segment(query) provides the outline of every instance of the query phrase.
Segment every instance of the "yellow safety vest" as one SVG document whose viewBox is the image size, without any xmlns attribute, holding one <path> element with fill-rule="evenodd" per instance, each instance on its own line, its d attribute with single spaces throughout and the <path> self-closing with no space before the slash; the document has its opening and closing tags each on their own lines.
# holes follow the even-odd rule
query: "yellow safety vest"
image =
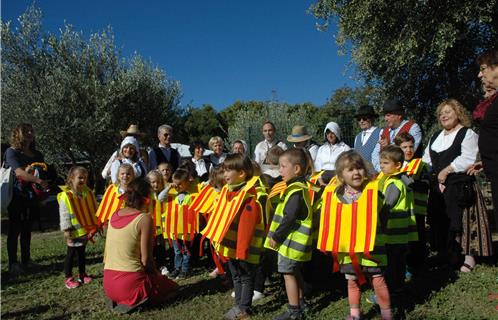
<svg viewBox="0 0 498 320">
<path fill-rule="evenodd" d="M 301 182 L 293 182 L 285 190 L 276 209 L 270 227 L 269 232 L 264 245 L 267 248 L 275 250 L 280 254 L 290 259 L 298 261 L 308 261 L 311 259 L 312 247 L 312 211 L 310 201 L 310 196 L 307 185 Z M 308 211 L 305 220 L 296 220 L 295 227 L 287 236 L 287 238 L 275 249 L 270 246 L 269 241 L 280 224 L 284 216 L 284 211 L 285 205 L 291 196 L 297 192 L 302 192 L 306 207 Z"/>
<path fill-rule="evenodd" d="M 72 190 L 65 186 L 61 186 L 62 191 L 57 196 L 58 202 L 63 203 L 69 212 L 71 223 L 74 229 L 71 233 L 71 238 L 78 238 L 90 233 L 97 231 L 97 219 L 95 215 L 97 208 L 97 203 L 93 191 L 85 186 L 82 191 L 82 196 L 81 198 L 74 194 Z"/>
<path fill-rule="evenodd" d="M 95 214 L 98 218 L 98 225 L 106 224 L 110 218 L 112 214 L 121 208 L 124 208 L 125 204 L 123 200 L 119 198 L 122 194 L 119 191 L 119 187 L 113 184 L 111 184 L 106 190 L 98 208 Z"/>
<path fill-rule="evenodd" d="M 381 185 L 383 194 L 386 195 L 387 188 L 392 183 L 399 189 L 400 193 L 399 199 L 395 206 L 390 211 L 384 231 L 387 244 L 406 244 L 411 241 L 418 241 L 418 236 L 415 216 L 414 213 L 414 192 L 404 184 L 398 176 L 404 172 L 399 172 L 388 176 L 383 176 L 379 182 Z"/>
</svg>

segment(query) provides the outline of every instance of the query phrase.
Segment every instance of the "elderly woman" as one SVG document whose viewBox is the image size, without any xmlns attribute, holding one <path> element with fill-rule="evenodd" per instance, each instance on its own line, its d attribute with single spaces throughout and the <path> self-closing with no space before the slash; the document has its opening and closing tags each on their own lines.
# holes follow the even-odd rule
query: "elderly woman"
<svg viewBox="0 0 498 320">
<path fill-rule="evenodd" d="M 107 297 L 109 306 L 115 311 L 121 313 L 129 313 L 145 303 L 155 305 L 165 302 L 175 294 L 178 287 L 176 283 L 161 275 L 155 266 L 152 252 L 153 250 L 152 244 L 154 240 L 152 217 L 146 211 L 150 194 L 150 185 L 142 178 L 137 178 L 128 185 L 126 194 L 125 207 L 117 211 L 111 217 L 109 222 L 105 246 L 105 261 L 103 283 L 104 290 Z"/>
<path fill-rule="evenodd" d="M 215 136 L 210 139 L 208 144 L 210 149 L 214 152 L 208 156 L 210 157 L 208 159 L 212 164 L 213 166 L 217 166 L 222 163 L 225 159 L 227 154 L 223 152 L 224 144 L 222 138 L 218 136 Z"/>
<path fill-rule="evenodd" d="M 243 140 L 237 139 L 239 140 L 235 140 L 232 144 L 232 148 L 231 149 L 232 153 L 239 153 L 245 155 L 247 155 L 247 145 L 245 141 Z"/>
<path fill-rule="evenodd" d="M 474 216 L 483 212 L 482 203 L 476 200 L 474 194 L 477 190 L 473 178 L 465 173 L 476 160 L 478 149 L 477 145 L 478 135 L 470 128 L 470 119 L 466 114 L 463 106 L 457 101 L 453 99 L 443 101 L 437 108 L 436 115 L 442 130 L 432 136 L 424 152 L 423 161 L 429 164 L 432 168 L 432 180 L 428 204 L 428 220 L 435 237 L 433 241 L 440 256 L 447 258 L 451 265 L 459 262 L 462 245 L 465 255 L 465 261 L 460 270 L 469 272 L 475 265 L 475 260 L 473 256 L 477 252 L 483 253 L 483 248 L 477 247 L 481 245 L 480 240 L 471 243 L 461 240 L 469 237 L 467 225 L 471 222 L 470 217 L 474 211 Z M 478 226 L 479 237 L 483 240 L 487 237 L 486 233 L 487 221 L 484 213 L 485 225 Z"/>
<path fill-rule="evenodd" d="M 7 241 L 7 247 L 9 263 L 9 272 L 13 275 L 17 275 L 26 269 L 30 261 L 31 227 L 33 216 L 38 213 L 38 202 L 31 184 L 34 183 L 40 185 L 42 189 L 46 189 L 48 184 L 47 182 L 33 175 L 29 165 L 35 162 L 44 162 L 44 157 L 35 147 L 35 136 L 33 128 L 31 124 L 21 123 L 13 130 L 10 140 L 11 147 L 6 150 L 5 157 L 6 165 L 12 169 L 15 173 L 16 179 L 14 186 L 13 197 L 8 207 L 8 211 L 9 223 Z M 17 249 L 19 236 L 21 245 L 21 265 L 18 264 Z"/>
<path fill-rule="evenodd" d="M 123 140 L 120 146 L 120 150 L 118 155 L 111 165 L 111 177 L 112 183 L 116 183 L 117 179 L 117 174 L 119 167 L 122 163 L 127 163 L 131 165 L 134 169 L 135 177 L 145 177 L 147 173 L 146 167 L 141 158 L 140 157 L 140 149 L 138 141 L 135 137 L 127 136 Z"/>
</svg>

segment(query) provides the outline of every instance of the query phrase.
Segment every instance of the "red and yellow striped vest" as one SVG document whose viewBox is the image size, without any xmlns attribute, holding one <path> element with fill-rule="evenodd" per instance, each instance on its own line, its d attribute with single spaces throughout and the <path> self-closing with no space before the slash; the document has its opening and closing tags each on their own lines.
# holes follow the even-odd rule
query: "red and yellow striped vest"
<svg viewBox="0 0 498 320">
<path fill-rule="evenodd" d="M 119 209 L 124 207 L 124 200 L 119 198 L 122 194 L 119 193 L 119 187 L 113 184 L 111 184 L 106 190 L 95 215 L 98 217 L 98 225 L 108 224 L 107 223 L 113 213 Z"/>
</svg>

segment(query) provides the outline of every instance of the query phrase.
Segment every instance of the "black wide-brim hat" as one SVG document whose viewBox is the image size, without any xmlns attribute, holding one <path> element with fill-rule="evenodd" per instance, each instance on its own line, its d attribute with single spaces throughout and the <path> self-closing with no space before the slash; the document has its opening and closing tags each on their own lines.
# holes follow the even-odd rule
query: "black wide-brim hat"
<svg viewBox="0 0 498 320">
<path fill-rule="evenodd" d="M 363 105 L 359 107 L 356 112 L 355 117 L 364 116 L 373 117 L 373 118 L 377 117 L 377 115 L 373 107 L 369 105 Z"/>
<path fill-rule="evenodd" d="M 391 99 L 386 101 L 383 106 L 382 111 L 384 114 L 394 112 L 403 112 L 404 110 L 404 108 L 401 102 L 398 100 Z"/>
</svg>

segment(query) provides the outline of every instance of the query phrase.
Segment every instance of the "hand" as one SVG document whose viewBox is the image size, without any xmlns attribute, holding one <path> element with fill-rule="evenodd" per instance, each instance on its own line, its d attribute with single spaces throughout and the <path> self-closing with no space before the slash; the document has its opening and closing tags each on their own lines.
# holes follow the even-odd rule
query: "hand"
<svg viewBox="0 0 498 320">
<path fill-rule="evenodd" d="M 48 184 L 49 185 L 47 180 L 43 180 L 39 179 L 39 181 L 35 182 L 38 184 L 43 188 L 41 189 L 46 190 L 48 188 Z"/>
<path fill-rule="evenodd" d="M 441 184 L 444 184 L 448 175 L 448 170 L 446 169 L 444 169 L 440 171 L 437 178 L 438 178 L 438 182 Z"/>
<path fill-rule="evenodd" d="M 322 178 L 323 177 L 319 177 L 317 181 L 319 186 L 325 186 L 327 185 Z"/>
<path fill-rule="evenodd" d="M 478 161 L 468 168 L 467 173 L 469 175 L 477 175 L 483 171 L 483 168 L 482 161 Z"/>
<path fill-rule="evenodd" d="M 274 249 L 276 249 L 278 245 L 276 241 L 272 238 L 270 238 L 269 241 L 270 247 Z"/>
<path fill-rule="evenodd" d="M 64 238 L 67 240 L 71 239 L 71 231 L 69 230 L 65 230 L 64 233 Z"/>
</svg>

